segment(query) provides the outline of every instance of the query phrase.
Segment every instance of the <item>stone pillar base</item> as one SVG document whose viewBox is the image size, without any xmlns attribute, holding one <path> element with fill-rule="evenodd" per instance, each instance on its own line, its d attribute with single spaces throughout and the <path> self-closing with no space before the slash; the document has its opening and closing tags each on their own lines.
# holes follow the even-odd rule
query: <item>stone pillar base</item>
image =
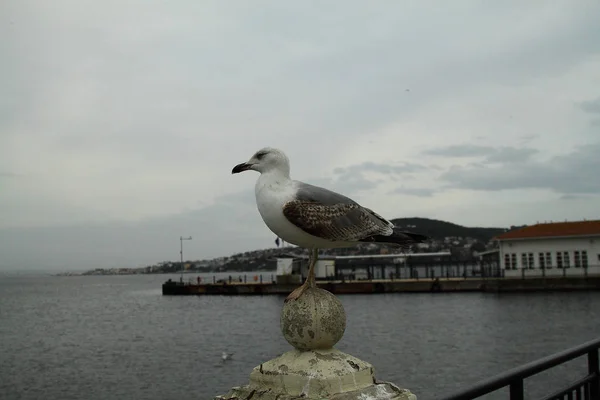
<svg viewBox="0 0 600 400">
<path fill-rule="evenodd" d="M 250 375 L 250 381 L 248 385 L 241 387 L 234 387 L 227 395 L 215 397 L 215 400 L 290 400 L 303 399 L 360 400 L 364 399 L 391 400 L 416 400 L 416 396 L 406 389 L 401 389 L 390 383 L 377 381 L 374 375 L 374 370 L 372 365 L 336 349 L 301 351 L 294 349 L 276 358 L 266 362 L 254 368 Z"/>
</svg>

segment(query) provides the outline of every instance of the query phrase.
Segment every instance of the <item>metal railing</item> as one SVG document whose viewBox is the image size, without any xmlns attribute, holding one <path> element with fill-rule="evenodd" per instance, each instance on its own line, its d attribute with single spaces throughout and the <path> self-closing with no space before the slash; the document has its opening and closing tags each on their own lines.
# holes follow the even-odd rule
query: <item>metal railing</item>
<svg viewBox="0 0 600 400">
<path fill-rule="evenodd" d="M 448 396 L 442 397 L 441 400 L 466 400 L 475 399 L 498 390 L 509 387 L 510 400 L 524 400 L 524 379 L 587 354 L 588 368 L 588 374 L 584 377 L 565 388 L 542 399 L 545 400 L 577 399 L 600 400 L 600 373 L 599 360 L 600 338 L 591 341 L 510 370 L 478 383 L 471 387 Z"/>
</svg>

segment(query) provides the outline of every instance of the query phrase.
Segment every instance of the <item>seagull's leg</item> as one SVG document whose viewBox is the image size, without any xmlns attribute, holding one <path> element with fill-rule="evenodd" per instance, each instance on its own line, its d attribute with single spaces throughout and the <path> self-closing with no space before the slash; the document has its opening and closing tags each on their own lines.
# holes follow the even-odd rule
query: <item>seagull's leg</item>
<svg viewBox="0 0 600 400">
<path fill-rule="evenodd" d="M 318 248 L 317 250 L 316 248 L 311 250 L 311 261 L 309 267 L 307 279 L 308 287 L 312 288 L 316 287 L 315 276 L 315 272 L 314 268 L 316 264 L 318 257 Z"/>
<path fill-rule="evenodd" d="M 309 260 L 308 276 L 303 284 L 299 287 L 289 294 L 285 301 L 286 302 L 293 300 L 297 300 L 308 288 L 313 288 L 316 286 L 315 282 L 315 278 L 314 267 L 316 263 L 318 255 L 318 249 L 311 249 Z"/>
</svg>

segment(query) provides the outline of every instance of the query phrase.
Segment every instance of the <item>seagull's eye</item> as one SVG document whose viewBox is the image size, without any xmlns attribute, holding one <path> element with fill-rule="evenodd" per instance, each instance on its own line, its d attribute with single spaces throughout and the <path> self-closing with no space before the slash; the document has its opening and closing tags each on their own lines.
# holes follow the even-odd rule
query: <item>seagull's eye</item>
<svg viewBox="0 0 600 400">
<path fill-rule="evenodd" d="M 268 153 L 263 151 L 262 152 L 258 152 L 255 157 L 260 160 Z"/>
</svg>

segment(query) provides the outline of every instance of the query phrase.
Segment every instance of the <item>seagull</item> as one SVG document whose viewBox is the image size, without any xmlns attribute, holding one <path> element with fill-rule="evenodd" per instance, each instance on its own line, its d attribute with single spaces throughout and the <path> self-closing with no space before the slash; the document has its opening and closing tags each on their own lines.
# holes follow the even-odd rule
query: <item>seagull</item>
<svg viewBox="0 0 600 400">
<path fill-rule="evenodd" d="M 310 250 L 308 276 L 302 285 L 289 294 L 285 301 L 294 301 L 301 297 L 307 289 L 316 287 L 314 267 L 318 258 L 318 249 L 350 247 L 362 242 L 387 243 L 396 244 L 404 247 L 429 240 L 427 236 L 400 230 L 392 223 L 373 211 L 360 205 L 348 197 L 321 187 L 290 179 L 290 161 L 283 151 L 268 146 L 256 152 L 247 162 L 236 165 L 232 170 L 232 175 L 250 170 L 261 173 L 255 184 L 255 193 L 257 208 L 264 222 L 271 231 L 285 241 Z"/>
<path fill-rule="evenodd" d="M 233 356 L 233 353 L 230 353 L 222 352 L 222 360 L 225 361 L 229 359 Z"/>
</svg>

